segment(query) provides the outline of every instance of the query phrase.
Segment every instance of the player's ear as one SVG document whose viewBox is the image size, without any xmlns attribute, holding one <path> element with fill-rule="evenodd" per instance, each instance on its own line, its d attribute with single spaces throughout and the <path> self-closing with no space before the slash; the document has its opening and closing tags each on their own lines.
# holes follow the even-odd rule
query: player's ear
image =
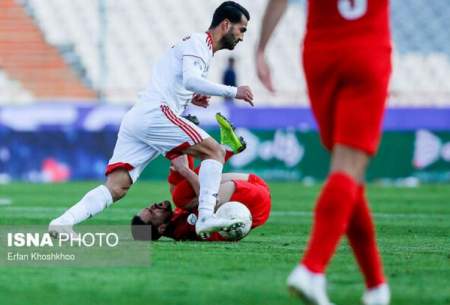
<svg viewBox="0 0 450 305">
<path fill-rule="evenodd" d="M 222 30 L 226 33 L 230 30 L 231 24 L 231 23 L 228 19 L 224 19 L 222 23 Z"/>
</svg>

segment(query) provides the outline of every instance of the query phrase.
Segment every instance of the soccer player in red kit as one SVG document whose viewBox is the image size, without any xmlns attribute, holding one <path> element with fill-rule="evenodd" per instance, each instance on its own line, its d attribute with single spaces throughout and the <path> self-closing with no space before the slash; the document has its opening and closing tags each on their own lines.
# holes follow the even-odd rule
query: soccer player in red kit
<svg viewBox="0 0 450 305">
<path fill-rule="evenodd" d="M 376 152 L 380 140 L 382 120 L 391 70 L 391 44 L 389 24 L 388 0 L 309 0 L 307 24 L 303 47 L 303 64 L 312 110 L 317 122 L 322 143 L 331 153 L 331 166 L 327 180 L 317 201 L 311 237 L 303 258 L 288 278 L 288 287 L 310 304 L 326 305 L 331 304 L 326 293 L 325 284 L 325 270 L 342 236 L 346 234 L 365 279 L 366 289 L 362 300 L 365 305 L 385 305 L 390 303 L 390 293 L 383 271 L 381 259 L 377 248 L 373 222 L 365 194 L 364 180 L 368 162 Z M 270 0 L 264 17 L 256 59 L 258 77 L 270 91 L 274 91 L 268 66 L 265 61 L 265 48 L 271 35 L 287 6 L 287 0 Z"/>
<path fill-rule="evenodd" d="M 200 167 L 195 168 L 193 156 L 183 155 L 172 159 L 168 177 L 169 190 L 176 208 L 173 212 L 169 201 L 153 204 L 143 210 L 137 215 L 132 218 L 132 232 L 135 239 L 156 240 L 163 236 L 178 240 L 201 240 L 194 230 L 198 214 L 198 201 L 200 188 L 198 174 Z M 263 179 L 253 174 L 237 173 L 223 173 L 217 198 L 216 210 L 224 203 L 234 201 L 242 203 L 249 209 L 252 216 L 252 229 L 264 224 L 269 217 L 271 208 L 271 200 L 270 189 Z M 225 117 L 218 113 L 216 118 L 221 131 L 221 142 L 225 150 L 225 163 L 236 153 L 229 148 L 233 146 L 233 137 L 236 143 L 242 143 L 245 145 L 236 151 L 238 153 L 244 150 L 246 146 L 245 142 L 241 137 L 238 141 L 233 126 Z M 214 232 L 206 240 L 211 241 L 221 241 L 225 240 L 218 232 Z M 196 124 L 197 118 L 190 118 Z"/>
<path fill-rule="evenodd" d="M 143 209 L 140 213 L 132 218 L 132 232 L 134 239 L 141 240 L 156 240 L 163 236 L 171 238 L 175 240 L 203 240 L 195 233 L 195 224 L 197 220 L 198 212 L 198 197 L 195 190 L 185 179 L 181 178 L 173 187 L 172 197 L 176 205 L 174 212 L 169 201 L 152 204 L 148 207 Z M 249 208 L 252 216 L 252 229 L 261 226 L 266 222 L 270 215 L 271 203 L 270 190 L 264 180 L 253 174 L 240 174 L 228 173 L 223 175 L 222 181 L 219 189 L 217 209 L 222 204 L 231 201 L 236 201 L 240 202 Z M 207 241 L 226 241 L 218 232 L 213 232 Z M 176 177 L 172 175 L 168 177 Z"/>
</svg>

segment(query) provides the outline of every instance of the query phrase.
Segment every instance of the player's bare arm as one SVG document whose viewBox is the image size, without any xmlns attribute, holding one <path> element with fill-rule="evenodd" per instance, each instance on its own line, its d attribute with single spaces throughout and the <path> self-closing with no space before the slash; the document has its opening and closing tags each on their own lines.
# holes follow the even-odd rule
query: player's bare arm
<svg viewBox="0 0 450 305">
<path fill-rule="evenodd" d="M 235 185 L 233 181 L 226 181 L 220 185 L 219 192 L 217 198 L 217 202 L 215 208 L 215 212 L 221 206 L 225 203 L 230 201 L 231 198 L 236 189 Z M 183 206 L 183 209 L 188 211 L 192 211 L 198 208 L 198 194 L 197 197 L 195 197 L 188 203 Z"/>
<path fill-rule="evenodd" d="M 256 56 L 256 63 L 257 73 L 258 77 L 264 86 L 271 92 L 275 92 L 273 85 L 270 68 L 266 61 L 265 56 L 265 49 L 269 40 L 275 29 L 280 20 L 287 8 L 288 0 L 270 0 L 268 4 L 263 18 L 259 42 L 257 47 Z"/>
<path fill-rule="evenodd" d="M 198 176 L 193 170 L 189 168 L 186 154 L 178 157 L 171 160 L 171 166 L 172 164 L 174 170 L 176 171 L 186 179 L 192 187 L 195 192 L 197 196 L 199 195 L 200 185 Z"/>
</svg>

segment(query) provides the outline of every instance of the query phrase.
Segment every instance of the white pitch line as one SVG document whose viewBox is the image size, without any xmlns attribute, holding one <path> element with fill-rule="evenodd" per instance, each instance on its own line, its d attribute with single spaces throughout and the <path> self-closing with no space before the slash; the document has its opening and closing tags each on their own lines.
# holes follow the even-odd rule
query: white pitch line
<svg viewBox="0 0 450 305">
<path fill-rule="evenodd" d="M 0 198 L 0 206 L 8 206 L 12 204 L 12 200 L 9 198 Z"/>
<path fill-rule="evenodd" d="M 37 207 L 33 206 L 29 207 L 11 206 L 5 206 L 2 210 L 3 213 L 12 212 L 27 212 L 27 215 L 34 216 L 38 214 L 45 216 L 48 215 L 56 215 L 67 209 L 62 207 Z M 446 213 L 438 213 L 434 214 L 428 213 L 413 213 L 409 214 L 403 213 L 374 213 L 376 218 L 397 219 L 401 218 L 406 219 L 430 218 L 435 219 L 450 219 L 450 214 Z M 308 211 L 271 211 L 271 217 L 312 217 L 312 212 Z M 140 208 L 113 207 L 106 210 L 110 217 L 112 212 L 113 216 L 123 215 L 130 215 L 139 212 Z"/>
<path fill-rule="evenodd" d="M 450 218 L 450 214 L 438 214 L 416 213 L 407 214 L 403 213 L 374 213 L 375 217 L 380 218 L 405 218 L 409 219 L 422 218 L 446 218 L 446 217 Z M 276 216 L 283 217 L 287 216 L 298 217 L 312 217 L 312 212 L 306 211 L 272 211 L 270 216 Z"/>
</svg>

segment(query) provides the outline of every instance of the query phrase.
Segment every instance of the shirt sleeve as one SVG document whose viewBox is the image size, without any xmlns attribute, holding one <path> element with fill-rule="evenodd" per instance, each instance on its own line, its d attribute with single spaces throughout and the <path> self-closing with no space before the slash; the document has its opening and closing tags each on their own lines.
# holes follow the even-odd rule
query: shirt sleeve
<svg viewBox="0 0 450 305">
<path fill-rule="evenodd" d="M 233 98 L 236 97 L 237 91 L 236 87 L 219 84 L 215 83 L 203 78 L 203 74 L 206 72 L 209 59 L 211 52 L 206 42 L 203 42 L 199 37 L 193 37 L 185 41 L 185 45 L 182 52 L 183 58 L 183 84 L 186 89 L 190 91 L 204 95 L 213 96 L 220 96 Z"/>
<path fill-rule="evenodd" d="M 200 60 L 202 71 L 205 70 L 211 56 L 212 52 L 209 47 L 206 43 L 206 41 L 202 41 L 201 37 L 195 33 L 193 36 L 189 36 L 183 39 L 182 56 L 184 57 L 186 56 L 196 58 Z"/>
</svg>

